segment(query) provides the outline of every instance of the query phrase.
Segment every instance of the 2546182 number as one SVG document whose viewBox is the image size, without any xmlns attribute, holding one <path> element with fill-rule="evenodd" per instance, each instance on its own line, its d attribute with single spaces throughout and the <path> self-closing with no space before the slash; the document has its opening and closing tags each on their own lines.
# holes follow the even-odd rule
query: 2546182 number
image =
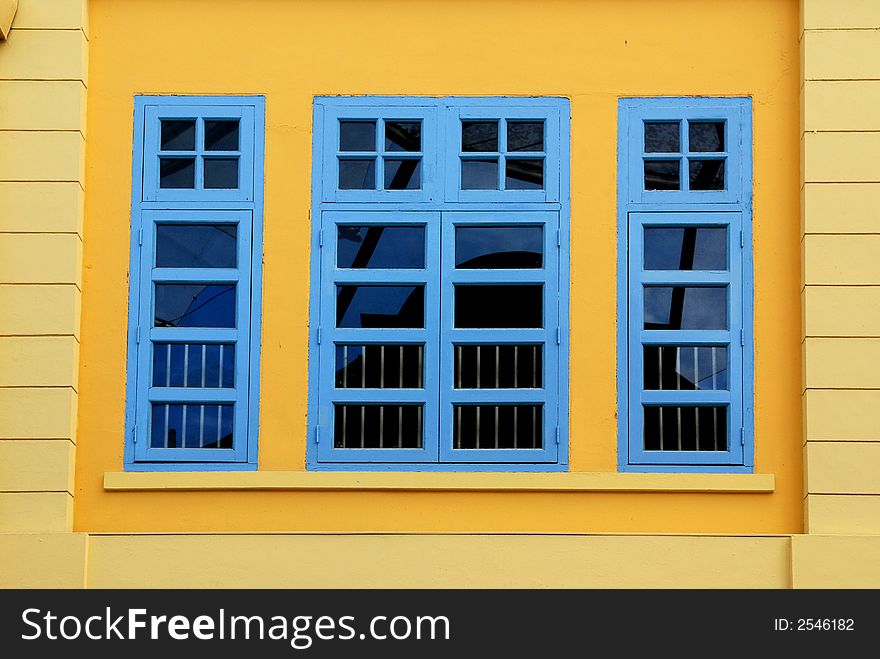
<svg viewBox="0 0 880 659">
<path fill-rule="evenodd" d="M 848 618 L 819 618 L 811 619 L 811 618 L 792 620 L 784 618 L 778 618 L 774 620 L 774 631 L 854 631 L 854 619 Z"/>
</svg>

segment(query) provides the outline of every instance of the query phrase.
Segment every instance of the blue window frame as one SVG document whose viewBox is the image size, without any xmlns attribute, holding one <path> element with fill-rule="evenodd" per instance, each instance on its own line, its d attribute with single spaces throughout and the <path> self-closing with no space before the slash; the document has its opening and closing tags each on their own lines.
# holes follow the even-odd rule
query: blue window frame
<svg viewBox="0 0 880 659">
<path fill-rule="evenodd" d="M 315 99 L 311 337 L 308 468 L 341 470 L 561 470 L 567 468 L 568 270 L 568 100 L 555 98 L 320 97 Z"/>
<path fill-rule="evenodd" d="M 641 98 L 620 100 L 619 115 L 618 332 L 619 469 L 627 471 L 751 472 L 754 464 L 752 311 L 753 287 L 751 247 L 751 100 L 746 98 Z"/>
<path fill-rule="evenodd" d="M 264 104 L 263 97 L 231 97 L 139 96 L 135 98 L 135 135 L 133 167 L 125 467 L 129 470 L 239 470 L 256 468 L 257 440 L 262 224 L 262 176 Z"/>
</svg>

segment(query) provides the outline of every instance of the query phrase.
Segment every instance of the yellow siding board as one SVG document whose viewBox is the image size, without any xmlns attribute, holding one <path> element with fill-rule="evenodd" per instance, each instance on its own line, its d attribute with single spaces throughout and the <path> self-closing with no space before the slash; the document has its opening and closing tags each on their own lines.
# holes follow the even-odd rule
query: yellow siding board
<svg viewBox="0 0 880 659">
<path fill-rule="evenodd" d="M 803 0 L 802 22 L 805 29 L 862 28 L 880 28 L 880 4 L 875 0 Z"/>
<path fill-rule="evenodd" d="M 880 81 L 806 81 L 804 87 L 804 131 L 865 131 L 880 130 Z"/>
<path fill-rule="evenodd" d="M 14 24 L 15 29 L 26 28 L 78 29 L 87 27 L 87 0 L 19 0 L 19 7 Z"/>
<path fill-rule="evenodd" d="M 880 426 L 873 411 L 880 409 L 880 391 L 870 390 L 808 390 L 806 394 L 806 441 L 880 441 Z"/>
<path fill-rule="evenodd" d="M 0 285 L 0 308 L 3 312 L 0 316 L 0 335 L 27 335 L 68 334 L 79 337 L 80 290 L 74 285 Z"/>
<path fill-rule="evenodd" d="M 814 535 L 806 536 L 793 536 L 791 545 L 792 567 L 792 587 L 797 588 L 880 588 L 880 537 L 860 536 L 845 537 Z"/>
<path fill-rule="evenodd" d="M 55 336 L 51 337 L 0 337 L 0 387 L 14 386 L 70 386 L 77 389 L 79 345 L 75 338 L 67 336 Z"/>
<path fill-rule="evenodd" d="M 805 343 L 806 375 L 806 388 L 869 389 L 880 388 L 880 369 L 876 368 L 880 361 L 880 339 L 844 338 L 807 338 Z"/>
<path fill-rule="evenodd" d="M 73 492 L 73 472 L 74 446 L 69 440 L 1 440 L 0 445 L 0 492 Z"/>
<path fill-rule="evenodd" d="M 2 131 L 0 135 L 0 181 L 74 181 L 82 184 L 84 180 L 84 160 L 85 140 L 80 132 L 36 131 Z"/>
<path fill-rule="evenodd" d="M 804 239 L 804 264 L 806 285 L 817 284 L 822 285 L 845 284 L 855 285 L 880 284 L 880 235 L 807 235 Z"/>
<path fill-rule="evenodd" d="M 805 290 L 805 335 L 816 337 L 880 337 L 880 287 L 866 286 L 808 286 Z"/>
<path fill-rule="evenodd" d="M 45 388 L 17 388 L 1 387 L 0 392 L 0 439 L 64 439 L 75 440 L 76 404 L 76 393 L 71 387 Z"/>
<path fill-rule="evenodd" d="M 806 498 L 809 511 L 807 532 L 811 534 L 828 534 L 841 535 L 880 534 L 880 496 L 860 495 L 831 495 L 811 494 Z"/>
<path fill-rule="evenodd" d="M 0 42 L 0 79 L 26 80 L 74 80 L 87 81 L 87 40 L 82 30 L 20 30 L 13 28 L 6 42 Z"/>
<path fill-rule="evenodd" d="M 83 189 L 78 182 L 0 182 L 0 208 L 4 209 L 0 216 L 0 232 L 70 232 L 82 234 L 83 210 Z"/>
<path fill-rule="evenodd" d="M 880 182 L 880 160 L 876 156 L 880 146 L 880 133 L 862 132 L 824 132 L 822 133 L 805 133 L 804 138 L 804 179 L 805 183 L 824 182 Z"/>
<path fill-rule="evenodd" d="M 12 284 L 80 284 L 82 273 L 82 242 L 77 234 L 0 234 L 0 282 Z"/>
<path fill-rule="evenodd" d="M 805 50 L 803 74 L 805 80 L 817 80 L 880 79 L 880 30 L 850 31 L 845 30 L 811 31 L 807 30 L 802 38 Z"/>
<path fill-rule="evenodd" d="M 66 492 L 12 493 L 0 493 L 0 533 L 59 533 L 71 531 L 71 524 L 73 497 Z"/>
<path fill-rule="evenodd" d="M 0 82 L 0 97 L 3 101 L 0 105 L 0 126 L 5 130 L 45 130 L 49 131 L 66 130 L 79 131 L 85 135 L 86 111 L 86 90 L 79 81 L 53 81 L 7 80 Z"/>
<path fill-rule="evenodd" d="M 83 588 L 85 584 L 86 553 L 88 538 L 85 534 L 65 533 L 25 534 L 0 534 L 0 575 L 0 588 L 8 589 L 13 588 Z"/>
<path fill-rule="evenodd" d="M 804 230 L 807 234 L 816 233 L 880 233 L 880 184 L 872 183 L 850 184 L 836 184 L 808 183 L 804 189 Z"/>
<path fill-rule="evenodd" d="M 807 442 L 806 454 L 809 473 L 808 492 L 818 494 L 880 494 L 880 443 L 862 442 Z"/>
</svg>

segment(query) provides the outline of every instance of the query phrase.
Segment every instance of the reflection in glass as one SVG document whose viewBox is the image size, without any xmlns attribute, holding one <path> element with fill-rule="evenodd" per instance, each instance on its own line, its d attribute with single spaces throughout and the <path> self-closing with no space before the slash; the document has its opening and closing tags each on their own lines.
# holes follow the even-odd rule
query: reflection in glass
<svg viewBox="0 0 880 659">
<path fill-rule="evenodd" d="M 727 346 L 668 346 L 646 345 L 643 349 L 644 377 L 644 390 L 726 390 L 728 386 Z"/>
<path fill-rule="evenodd" d="M 371 449 L 394 448 L 423 448 L 423 406 L 415 404 L 358 405 L 346 404 L 334 404 L 334 447 L 338 449 L 366 448 Z"/>
<path fill-rule="evenodd" d="M 463 159 L 461 162 L 461 186 L 463 190 L 472 189 L 491 190 L 498 189 L 498 159 Z"/>
<path fill-rule="evenodd" d="M 204 158 L 204 187 L 207 189 L 234 189 L 238 187 L 238 158 Z"/>
<path fill-rule="evenodd" d="M 162 151 L 195 151 L 195 120 L 161 120 L 160 138 Z"/>
<path fill-rule="evenodd" d="M 155 286 L 155 327 L 221 327 L 230 328 L 235 327 L 235 294 L 236 286 L 232 284 L 157 284 Z"/>
<path fill-rule="evenodd" d="M 395 151 L 416 152 L 421 151 L 421 122 L 415 121 L 411 122 L 393 121 L 385 121 L 385 151 Z"/>
<path fill-rule="evenodd" d="M 355 151 L 368 152 L 377 150 L 376 131 L 376 121 L 340 121 L 340 151 Z"/>
<path fill-rule="evenodd" d="M 727 406 L 645 406 L 644 411 L 644 447 L 646 451 L 662 450 L 667 451 L 727 451 Z"/>
<path fill-rule="evenodd" d="M 165 189 L 193 189 L 195 186 L 195 158 L 160 158 L 160 174 L 159 187 Z"/>
<path fill-rule="evenodd" d="M 725 163 L 725 159 L 709 160 L 695 160 L 691 159 L 689 162 L 689 188 L 692 190 L 721 190 L 725 189 L 724 175 Z"/>
<path fill-rule="evenodd" d="M 414 159 L 398 160 L 386 159 L 384 163 L 384 188 L 387 190 L 416 190 L 421 188 L 421 159 Z"/>
<path fill-rule="evenodd" d="M 220 388 L 233 388 L 235 372 L 235 344 L 153 343 L 153 387 Z"/>
<path fill-rule="evenodd" d="M 373 388 L 390 389 L 423 387 L 424 346 L 420 344 L 402 345 L 375 344 L 365 345 L 336 344 L 336 372 L 335 387 L 340 388 Z"/>
<path fill-rule="evenodd" d="M 515 285 L 456 285 L 454 303 L 454 326 L 458 328 L 539 328 L 543 326 L 543 286 L 539 284 Z"/>
<path fill-rule="evenodd" d="M 507 121 L 507 152 L 520 151 L 543 151 L 544 147 L 544 123 L 541 121 L 528 122 L 524 121 Z"/>
<path fill-rule="evenodd" d="M 150 444 L 151 448 L 224 449 L 231 449 L 233 445 L 234 411 L 232 404 L 197 404 L 153 403 L 151 418 L 151 440 Z"/>
<path fill-rule="evenodd" d="M 723 227 L 645 227 L 644 232 L 644 270 L 727 270 L 727 229 Z"/>
<path fill-rule="evenodd" d="M 498 121 L 462 121 L 462 151 L 467 152 L 497 152 L 499 148 L 498 139 Z"/>
<path fill-rule="evenodd" d="M 502 404 L 500 405 L 454 405 L 453 410 L 453 426 L 454 448 L 459 449 L 541 449 L 543 444 L 543 411 L 541 405 L 520 405 Z"/>
<path fill-rule="evenodd" d="M 336 290 L 337 327 L 344 328 L 424 328 L 424 286 L 346 285 L 337 285 Z"/>
<path fill-rule="evenodd" d="M 156 267 L 195 268 L 235 268 L 237 261 L 236 255 L 237 247 L 237 224 L 159 224 L 156 228 Z"/>
<path fill-rule="evenodd" d="M 375 189 L 375 159 L 341 159 L 339 162 L 339 189 L 343 190 L 348 189 Z"/>
<path fill-rule="evenodd" d="M 725 150 L 725 146 L 724 129 L 725 125 L 723 121 L 720 122 L 689 122 L 689 152 L 721 152 Z"/>
<path fill-rule="evenodd" d="M 645 190 L 680 190 L 680 164 L 679 160 L 646 160 L 644 163 Z"/>
<path fill-rule="evenodd" d="M 727 329 L 727 288 L 723 286 L 694 287 L 690 286 L 645 286 L 644 291 L 644 330 Z"/>
<path fill-rule="evenodd" d="M 645 152 L 650 153 L 675 153 L 680 151 L 680 122 L 645 122 Z"/>
<path fill-rule="evenodd" d="M 478 345 L 464 344 L 454 346 L 454 386 L 458 389 L 536 389 L 542 387 L 542 369 L 543 345 L 522 345 L 512 344 Z"/>
<path fill-rule="evenodd" d="M 539 226 L 509 226 L 505 227 L 459 226 L 455 228 L 455 267 L 465 269 L 538 268 L 542 267 L 543 248 L 543 228 Z"/>
<path fill-rule="evenodd" d="M 422 225 L 417 227 L 407 226 L 371 225 L 367 226 L 337 226 L 337 268 L 425 268 L 425 229 Z"/>
<path fill-rule="evenodd" d="M 541 159 L 521 159 L 507 158 L 505 169 L 505 188 L 511 190 L 517 189 L 522 190 L 543 189 L 543 169 L 544 161 Z"/>
<path fill-rule="evenodd" d="M 239 120 L 205 120 L 205 150 L 210 151 L 237 151 L 239 148 Z"/>
</svg>

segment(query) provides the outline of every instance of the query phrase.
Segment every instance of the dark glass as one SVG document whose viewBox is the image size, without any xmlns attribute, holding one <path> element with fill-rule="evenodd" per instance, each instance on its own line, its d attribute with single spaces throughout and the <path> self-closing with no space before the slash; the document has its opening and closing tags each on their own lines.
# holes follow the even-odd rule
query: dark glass
<svg viewBox="0 0 880 659">
<path fill-rule="evenodd" d="M 686 286 L 645 286 L 644 291 L 644 330 L 656 330 L 727 329 L 727 288 L 719 286 L 696 287 Z"/>
<path fill-rule="evenodd" d="M 156 229 L 156 267 L 203 268 L 235 268 L 237 263 L 237 224 L 159 224 Z"/>
<path fill-rule="evenodd" d="M 728 443 L 727 422 L 727 406 L 645 406 L 644 411 L 644 448 L 648 451 L 726 451 Z"/>
<path fill-rule="evenodd" d="M 462 151 L 467 152 L 497 152 L 499 148 L 498 137 L 498 121 L 462 121 Z"/>
<path fill-rule="evenodd" d="M 727 390 L 728 386 L 727 346 L 663 346 L 652 345 L 643 347 L 644 390 Z"/>
<path fill-rule="evenodd" d="M 543 286 L 539 284 L 517 284 L 515 285 L 456 285 L 454 303 L 454 326 L 458 328 L 539 328 L 543 326 Z"/>
<path fill-rule="evenodd" d="M 644 270 L 727 270 L 728 265 L 727 250 L 727 229 L 722 227 L 645 227 L 644 232 Z"/>
<path fill-rule="evenodd" d="M 522 151 L 544 151 L 544 123 L 541 121 L 532 122 L 514 121 L 507 121 L 507 152 Z"/>
<path fill-rule="evenodd" d="M 204 185 L 205 189 L 234 189 L 238 188 L 238 158 L 204 158 Z"/>
<path fill-rule="evenodd" d="M 376 184 L 375 177 L 375 159 L 339 159 L 339 190 L 354 189 L 375 189 Z"/>
<path fill-rule="evenodd" d="M 386 159 L 384 162 L 384 188 L 388 190 L 416 190 L 421 189 L 421 159 L 416 159 L 396 160 Z"/>
<path fill-rule="evenodd" d="M 369 225 L 371 226 L 337 226 L 337 268 L 358 268 L 377 269 L 381 268 L 420 269 L 425 267 L 425 229 L 422 225 L 417 227 L 407 226 Z"/>
<path fill-rule="evenodd" d="M 509 190 L 538 190 L 543 189 L 544 184 L 543 179 L 544 160 L 540 159 L 521 159 L 507 158 L 505 166 L 505 188 Z"/>
<path fill-rule="evenodd" d="M 645 190 L 680 190 L 680 162 L 677 160 L 644 160 Z"/>
<path fill-rule="evenodd" d="M 340 388 L 379 388 L 384 389 L 423 388 L 424 346 L 420 344 L 404 345 L 397 344 L 393 345 L 342 345 L 336 344 L 336 372 L 335 387 Z"/>
<path fill-rule="evenodd" d="M 334 404 L 334 447 L 338 449 L 348 449 L 357 448 L 378 449 L 423 448 L 423 406 L 415 404 L 356 405 L 350 404 Z"/>
<path fill-rule="evenodd" d="M 454 448 L 459 449 L 541 449 L 543 445 L 542 405 L 523 405 L 500 404 L 498 405 L 455 405 L 453 409 L 453 428 Z"/>
<path fill-rule="evenodd" d="M 340 151 L 348 151 L 373 152 L 377 150 L 376 129 L 376 121 L 340 121 Z"/>
<path fill-rule="evenodd" d="M 645 152 L 650 153 L 675 153 L 680 151 L 680 122 L 645 122 Z"/>
<path fill-rule="evenodd" d="M 424 286 L 342 285 L 337 285 L 336 290 L 337 327 L 344 328 L 424 328 Z"/>
<path fill-rule="evenodd" d="M 194 120 L 161 120 L 161 151 L 195 151 L 195 138 L 196 132 Z"/>
<path fill-rule="evenodd" d="M 234 388 L 234 372 L 235 344 L 201 344 L 153 343 L 153 387 L 220 388 Z"/>
<path fill-rule="evenodd" d="M 150 447 L 155 448 L 176 448 L 231 449 L 233 445 L 234 412 L 232 404 L 200 404 L 152 403 Z"/>
<path fill-rule="evenodd" d="M 689 186 L 690 190 L 707 190 L 709 191 L 725 189 L 725 159 L 711 160 L 695 160 L 691 159 L 689 162 Z"/>
<path fill-rule="evenodd" d="M 239 150 L 239 120 L 205 120 L 205 151 L 235 151 Z"/>
<path fill-rule="evenodd" d="M 461 162 L 461 185 L 462 189 L 493 190 L 498 189 L 498 159 L 463 159 Z"/>
<path fill-rule="evenodd" d="M 455 267 L 465 269 L 537 268 L 541 268 L 543 259 L 543 228 L 539 226 L 512 226 L 502 227 L 460 226 L 455 228 Z"/>
<path fill-rule="evenodd" d="M 160 158 L 160 174 L 159 187 L 163 189 L 193 189 L 195 186 L 195 158 Z"/>
<path fill-rule="evenodd" d="M 416 121 L 412 122 L 385 121 L 385 151 L 395 151 L 416 152 L 421 151 L 421 122 Z"/>
<path fill-rule="evenodd" d="M 725 126 L 724 122 L 689 122 L 689 152 L 723 152 L 725 149 L 725 135 L 724 137 Z"/>
<path fill-rule="evenodd" d="M 477 345 L 465 344 L 454 346 L 454 386 L 458 389 L 538 389 L 542 387 L 542 369 L 543 345 Z"/>
<path fill-rule="evenodd" d="M 220 327 L 231 328 L 235 327 L 235 296 L 236 286 L 231 284 L 156 284 L 155 285 L 155 327 Z"/>
</svg>

